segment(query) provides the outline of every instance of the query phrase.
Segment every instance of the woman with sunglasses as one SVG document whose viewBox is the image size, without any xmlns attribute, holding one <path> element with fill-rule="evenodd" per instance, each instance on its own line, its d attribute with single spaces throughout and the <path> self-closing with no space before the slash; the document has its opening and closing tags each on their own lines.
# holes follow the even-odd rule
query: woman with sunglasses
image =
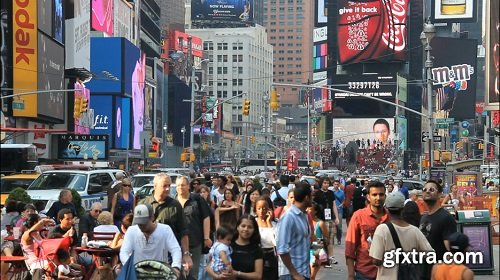
<svg viewBox="0 0 500 280">
<path fill-rule="evenodd" d="M 123 178 L 121 188 L 113 197 L 111 211 L 113 217 L 114 223 L 119 229 L 121 226 L 122 220 L 124 216 L 130 213 L 133 213 L 133 210 L 136 204 L 136 201 L 132 191 L 131 182 L 130 178 Z"/>
<path fill-rule="evenodd" d="M 197 179 L 193 179 L 189 184 L 190 192 L 195 193 L 199 193 L 200 188 L 201 186 L 201 182 Z"/>
</svg>

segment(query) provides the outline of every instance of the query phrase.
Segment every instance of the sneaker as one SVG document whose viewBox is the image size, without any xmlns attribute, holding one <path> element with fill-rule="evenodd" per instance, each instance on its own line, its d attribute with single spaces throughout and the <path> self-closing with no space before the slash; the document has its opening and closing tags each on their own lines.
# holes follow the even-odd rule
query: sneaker
<svg viewBox="0 0 500 280">
<path fill-rule="evenodd" d="M 330 266 L 334 264 L 338 264 L 338 263 L 335 258 L 336 257 L 332 256 L 329 258 L 330 264 Z"/>
</svg>

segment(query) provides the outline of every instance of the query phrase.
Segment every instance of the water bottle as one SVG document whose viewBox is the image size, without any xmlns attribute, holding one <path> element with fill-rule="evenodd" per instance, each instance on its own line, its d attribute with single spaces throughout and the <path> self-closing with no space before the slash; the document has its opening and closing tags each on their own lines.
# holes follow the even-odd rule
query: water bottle
<svg viewBox="0 0 500 280">
<path fill-rule="evenodd" d="M 88 243 L 88 237 L 87 233 L 83 233 L 81 240 L 81 247 L 86 248 Z"/>
</svg>

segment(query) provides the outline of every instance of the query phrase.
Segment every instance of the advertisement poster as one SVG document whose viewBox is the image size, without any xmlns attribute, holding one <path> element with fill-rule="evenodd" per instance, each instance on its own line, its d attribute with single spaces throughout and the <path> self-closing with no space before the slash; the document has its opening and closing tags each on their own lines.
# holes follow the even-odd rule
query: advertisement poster
<svg viewBox="0 0 500 280">
<path fill-rule="evenodd" d="M 328 21 L 327 9 L 329 0 L 320 0 L 316 0 L 316 6 L 315 4 L 316 10 L 316 17 L 315 26 L 318 26 L 326 24 Z"/>
<path fill-rule="evenodd" d="M 326 88 L 315 88 L 313 89 L 312 90 L 313 104 L 313 108 L 317 113 L 330 112 L 332 109 L 332 101 L 331 92 Z M 314 84 L 317 86 L 326 86 L 327 84 L 327 80 Z"/>
<path fill-rule="evenodd" d="M 341 64 L 357 63 L 369 61 L 382 61 L 386 62 L 406 60 L 407 36 L 407 29 L 406 18 L 408 11 L 408 6 L 409 0 L 389 0 L 367 1 L 358 1 L 338 0 L 338 37 L 339 59 Z"/>
<path fill-rule="evenodd" d="M 92 95 L 92 102 L 90 107 L 94 111 L 92 124 L 92 128 L 90 132 L 93 135 L 111 135 L 113 126 L 113 111 L 109 109 L 112 102 L 112 95 Z"/>
<path fill-rule="evenodd" d="M 91 17 L 92 28 L 97 31 L 101 31 L 105 33 L 110 36 L 113 36 L 113 0 L 92 0 L 92 19 Z"/>
<path fill-rule="evenodd" d="M 436 112 L 438 112 L 440 118 L 454 118 L 458 121 L 475 118 L 476 85 L 477 75 L 477 47 L 478 43 L 476 39 L 447 38 L 439 37 L 435 37 L 431 42 L 433 61 L 432 75 L 434 92 L 436 97 Z M 455 48 L 450 48 L 450 46 L 458 46 Z M 427 105 L 427 102 L 422 103 Z"/>
<path fill-rule="evenodd" d="M 108 143 L 109 135 L 78 135 L 69 134 L 65 135 L 57 135 L 58 153 L 58 159 L 63 160 L 107 160 L 108 156 Z"/>
<path fill-rule="evenodd" d="M 63 27 L 64 29 L 63 21 L 64 23 L 63 5 L 62 0 L 53 0 L 54 2 L 53 27 L 53 38 L 59 42 L 59 43 L 64 44 L 63 35 L 64 34 Z"/>
<path fill-rule="evenodd" d="M 404 151 L 405 149 L 406 151 L 408 146 L 407 141 L 407 134 L 408 136 L 407 130 L 408 126 L 407 121 L 408 120 L 404 117 L 399 116 L 397 119 L 397 133 L 399 137 L 399 149 Z"/>
<path fill-rule="evenodd" d="M 384 144 L 384 145 L 393 143 L 394 135 L 394 118 L 379 118 L 343 119 L 334 118 L 333 121 L 333 139 L 337 139 L 347 143 L 352 141 L 359 142 L 359 148 L 364 149 L 374 149 L 377 145 Z"/>
<path fill-rule="evenodd" d="M 487 26 L 486 24 L 487 31 L 485 32 L 486 36 L 486 71 L 485 76 L 486 80 L 485 103 L 485 110 L 498 110 L 500 107 L 500 80 L 499 76 L 500 70 L 500 43 L 499 39 L 500 27 L 499 14 L 498 12 L 500 7 L 499 0 L 491 0 L 487 2 L 486 18 Z"/>
<path fill-rule="evenodd" d="M 287 159 L 287 170 L 291 171 L 297 169 L 298 167 L 299 154 L 297 149 L 290 149 L 288 150 Z"/>
<path fill-rule="evenodd" d="M 490 235 L 489 228 L 487 224 L 479 225 L 463 225 L 463 233 L 469 237 L 469 242 L 470 246 L 469 251 L 477 252 L 481 252 L 483 255 L 483 262 L 479 264 L 470 264 L 467 266 L 471 269 L 491 268 L 493 267 L 493 263 L 491 252 L 491 246 L 489 237 Z"/>
<path fill-rule="evenodd" d="M 433 20 L 431 21 L 434 23 L 440 23 L 444 22 L 451 23 L 472 22 L 476 22 L 477 18 L 477 6 L 478 4 L 476 0 L 432 0 L 432 4 L 431 11 Z M 498 8 L 497 10 L 496 10 L 498 15 Z"/>
<path fill-rule="evenodd" d="M 458 189 L 458 192 L 462 194 L 464 193 L 468 193 L 473 195 L 482 194 L 482 190 L 481 179 L 482 179 L 479 173 L 467 173 L 455 172 L 453 178 L 453 182 L 457 185 Z"/>
<path fill-rule="evenodd" d="M 145 76 L 145 54 L 143 54 L 141 59 L 136 61 L 134 70 L 131 77 L 132 97 L 132 107 L 133 117 L 132 121 L 133 127 L 133 144 L 132 149 L 140 149 L 141 147 L 140 135 L 144 128 L 144 122 L 145 100 L 144 96 Z"/>
<path fill-rule="evenodd" d="M 253 22 L 253 0 L 193 0 L 191 3 L 191 17 L 193 21 L 200 20 L 244 22 Z"/>
</svg>

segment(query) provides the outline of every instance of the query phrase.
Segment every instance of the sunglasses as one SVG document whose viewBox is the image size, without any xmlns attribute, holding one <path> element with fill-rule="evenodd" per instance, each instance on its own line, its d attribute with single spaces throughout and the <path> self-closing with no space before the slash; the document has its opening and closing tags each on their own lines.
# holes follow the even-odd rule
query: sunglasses
<svg viewBox="0 0 500 280">
<path fill-rule="evenodd" d="M 200 183 L 198 182 L 193 182 L 193 185 L 200 185 Z"/>
<path fill-rule="evenodd" d="M 122 184 L 122 186 L 126 187 L 130 187 L 132 185 L 128 184 Z"/>
<path fill-rule="evenodd" d="M 425 192 L 435 192 L 436 190 L 436 189 L 432 187 L 430 188 L 423 188 L 422 191 Z"/>
<path fill-rule="evenodd" d="M 92 210 L 96 213 L 102 213 L 102 210 Z"/>
</svg>

